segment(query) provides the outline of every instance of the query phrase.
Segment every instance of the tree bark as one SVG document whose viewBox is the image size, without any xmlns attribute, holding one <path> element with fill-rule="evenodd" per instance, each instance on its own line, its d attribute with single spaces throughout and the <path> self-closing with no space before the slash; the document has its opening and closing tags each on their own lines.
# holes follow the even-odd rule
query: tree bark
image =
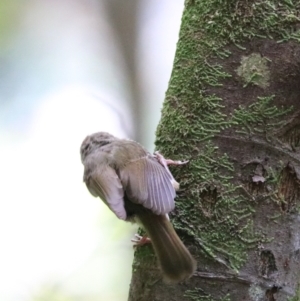
<svg viewBox="0 0 300 301">
<path fill-rule="evenodd" d="M 198 262 L 198 269 L 194 276 L 183 283 L 171 286 L 162 282 L 151 246 L 139 248 L 135 255 L 132 280 L 129 296 L 129 301 L 160 300 L 218 300 L 293 301 L 300 300 L 300 185 L 300 43 L 300 1 L 286 0 L 186 0 L 173 70 L 165 100 L 160 123 L 157 130 L 156 146 L 166 158 L 190 160 L 187 166 L 175 167 L 171 170 L 181 186 L 171 218 L 175 228 Z"/>
</svg>

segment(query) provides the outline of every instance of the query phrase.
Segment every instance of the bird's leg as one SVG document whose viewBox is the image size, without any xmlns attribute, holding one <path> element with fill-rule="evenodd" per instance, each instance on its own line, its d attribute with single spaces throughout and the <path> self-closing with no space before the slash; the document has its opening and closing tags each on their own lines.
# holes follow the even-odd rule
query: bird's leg
<svg viewBox="0 0 300 301">
<path fill-rule="evenodd" d="M 178 161 L 176 161 L 169 159 L 164 158 L 164 156 L 163 155 L 158 152 L 160 151 L 156 151 L 154 154 L 157 159 L 161 165 L 165 166 L 164 167 L 168 169 L 168 165 L 183 165 L 188 163 L 189 162 L 188 160 L 184 161 L 176 160 Z"/>
<path fill-rule="evenodd" d="M 164 158 L 164 156 L 157 151 L 154 154 L 154 155 L 157 159 L 160 164 L 166 169 L 171 178 L 171 181 L 173 186 L 175 190 L 179 190 L 179 184 L 174 178 L 168 167 L 168 165 L 183 165 L 188 163 L 190 161 L 182 161 L 178 160 L 176 161 L 169 159 Z"/>
<path fill-rule="evenodd" d="M 151 243 L 151 239 L 148 236 L 144 235 L 142 236 L 136 233 L 132 239 L 131 240 L 134 244 L 133 243 L 133 247 L 136 247 Z M 168 220 L 170 220 L 169 216 L 170 215 L 166 214 L 165 215 Z"/>
<path fill-rule="evenodd" d="M 133 243 L 133 247 L 143 246 L 143 245 L 151 243 L 151 239 L 149 237 L 145 236 L 141 236 L 137 234 L 135 234 L 133 238 L 131 240 L 134 244 Z"/>
</svg>

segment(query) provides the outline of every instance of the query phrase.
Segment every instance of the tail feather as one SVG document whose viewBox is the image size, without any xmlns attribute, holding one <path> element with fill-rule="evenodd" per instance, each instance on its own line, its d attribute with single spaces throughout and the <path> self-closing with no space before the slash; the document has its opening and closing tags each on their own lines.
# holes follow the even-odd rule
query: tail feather
<svg viewBox="0 0 300 301">
<path fill-rule="evenodd" d="M 150 212 L 137 215 L 140 221 L 144 227 L 152 242 L 161 269 L 166 280 L 172 282 L 178 282 L 190 277 L 195 272 L 196 266 L 196 262 L 190 253 L 181 241 L 167 217 L 164 215 L 156 215 Z"/>
</svg>

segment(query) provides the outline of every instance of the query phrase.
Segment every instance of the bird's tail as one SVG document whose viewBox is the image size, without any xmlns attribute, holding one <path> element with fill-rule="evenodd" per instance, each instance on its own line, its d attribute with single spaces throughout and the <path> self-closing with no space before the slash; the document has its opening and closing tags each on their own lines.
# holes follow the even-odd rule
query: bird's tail
<svg viewBox="0 0 300 301">
<path fill-rule="evenodd" d="M 171 223 L 165 215 L 156 215 L 150 212 L 139 214 L 138 217 L 144 227 L 152 242 L 158 261 L 163 273 L 165 280 L 169 282 L 178 282 L 183 280 L 192 276 L 196 269 L 196 262 L 190 253 L 184 245 L 176 233 Z"/>
</svg>

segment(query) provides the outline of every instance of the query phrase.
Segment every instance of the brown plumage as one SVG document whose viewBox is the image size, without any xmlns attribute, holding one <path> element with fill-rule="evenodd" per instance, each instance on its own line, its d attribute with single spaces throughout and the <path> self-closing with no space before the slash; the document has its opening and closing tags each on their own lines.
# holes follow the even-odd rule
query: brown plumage
<svg viewBox="0 0 300 301">
<path fill-rule="evenodd" d="M 178 237 L 167 217 L 168 213 L 173 210 L 175 205 L 174 200 L 176 193 L 173 186 L 177 183 L 167 168 L 160 164 L 156 157 L 148 152 L 139 144 L 131 140 L 119 139 L 108 133 L 100 132 L 87 137 L 83 142 L 80 149 L 82 162 L 84 166 L 84 181 L 93 196 L 100 197 L 119 219 L 140 222 L 145 229 L 151 240 L 165 279 L 169 281 L 178 282 L 191 276 L 196 268 L 196 262 Z"/>
</svg>

